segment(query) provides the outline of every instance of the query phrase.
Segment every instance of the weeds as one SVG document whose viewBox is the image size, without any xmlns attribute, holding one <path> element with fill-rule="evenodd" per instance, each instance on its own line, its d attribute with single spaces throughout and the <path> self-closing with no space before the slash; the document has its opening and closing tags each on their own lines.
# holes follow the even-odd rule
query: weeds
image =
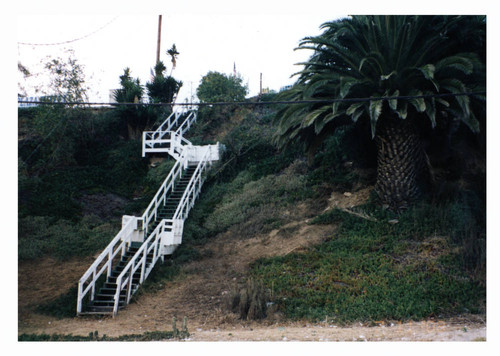
<svg viewBox="0 0 500 356">
<path fill-rule="evenodd" d="M 74 222 L 62 219 L 56 220 L 54 218 L 38 216 L 30 217 L 20 218 L 18 222 L 19 231 L 18 248 L 18 256 L 19 260 L 25 260 L 32 259 L 46 255 L 50 255 L 61 260 L 67 259 L 74 256 L 86 256 L 105 247 L 107 244 L 119 230 L 118 226 L 110 223 L 105 223 L 95 216 L 86 216 L 79 222 Z"/>
<path fill-rule="evenodd" d="M 189 337 L 189 333 L 187 327 L 187 318 L 184 318 L 183 325 L 181 330 L 177 329 L 176 324 L 176 319 L 174 316 L 172 328 L 172 331 L 158 331 L 146 332 L 142 334 L 129 334 L 116 337 L 110 337 L 106 335 L 100 336 L 97 330 L 93 332 L 90 332 L 88 336 L 81 336 L 69 334 L 23 334 L 18 337 L 18 341 L 158 341 L 172 339 L 184 339 Z"/>
</svg>

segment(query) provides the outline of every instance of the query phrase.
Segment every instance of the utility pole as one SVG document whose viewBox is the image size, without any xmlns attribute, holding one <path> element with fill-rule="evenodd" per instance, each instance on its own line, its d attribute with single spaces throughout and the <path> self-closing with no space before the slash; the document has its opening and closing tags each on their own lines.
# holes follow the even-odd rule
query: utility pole
<svg viewBox="0 0 500 356">
<path fill-rule="evenodd" d="M 260 73 L 260 89 L 259 96 L 262 95 L 262 73 Z"/>
<path fill-rule="evenodd" d="M 156 62 L 157 64 L 160 60 L 160 49 L 161 35 L 161 31 L 162 15 L 159 15 L 158 28 L 158 32 L 157 49 L 157 53 Z"/>
</svg>

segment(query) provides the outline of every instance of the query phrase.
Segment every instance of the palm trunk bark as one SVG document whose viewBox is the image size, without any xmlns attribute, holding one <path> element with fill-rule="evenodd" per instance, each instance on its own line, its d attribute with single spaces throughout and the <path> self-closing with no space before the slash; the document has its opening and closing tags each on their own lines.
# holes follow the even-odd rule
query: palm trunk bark
<svg viewBox="0 0 500 356">
<path fill-rule="evenodd" d="M 422 192 L 421 187 L 426 175 L 427 167 L 424 150 L 416 127 L 409 118 L 402 120 L 398 118 L 390 117 L 386 117 L 380 119 L 377 129 L 377 134 L 375 138 L 377 149 L 377 176 L 375 190 L 384 206 L 394 211 L 400 211 L 405 209 L 414 201 L 419 198 Z"/>
</svg>

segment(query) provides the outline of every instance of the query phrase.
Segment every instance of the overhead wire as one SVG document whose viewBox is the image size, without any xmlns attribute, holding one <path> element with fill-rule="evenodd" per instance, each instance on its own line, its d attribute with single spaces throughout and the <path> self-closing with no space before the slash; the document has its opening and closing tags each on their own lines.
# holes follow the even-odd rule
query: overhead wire
<svg viewBox="0 0 500 356">
<path fill-rule="evenodd" d="M 324 104 L 340 102 L 364 102 L 371 101 L 394 100 L 408 100 L 426 98 L 436 98 L 449 97 L 486 95 L 486 91 L 479 92 L 444 93 L 438 94 L 410 95 L 404 95 L 385 97 L 346 98 L 334 99 L 310 99 L 289 101 L 285 100 L 271 101 L 249 101 L 227 102 L 199 102 L 195 103 L 191 102 L 167 103 L 136 103 L 96 102 L 68 102 L 32 101 L 18 100 L 18 103 L 50 105 L 84 105 L 93 106 L 97 105 L 118 106 L 214 106 L 237 105 L 252 105 L 305 104 Z"/>
<path fill-rule="evenodd" d="M 428 98 L 465 96 L 486 95 L 485 91 L 479 92 L 446 93 L 438 94 L 417 95 L 407 96 L 377 97 L 361 98 L 325 99 L 326 100 L 309 100 L 287 101 L 262 101 L 252 102 L 248 101 L 242 102 L 224 102 L 202 103 L 117 103 L 103 103 L 81 102 L 60 102 L 38 101 L 28 101 L 18 100 L 19 103 L 30 104 L 55 105 L 87 105 L 92 106 L 96 105 L 125 106 L 205 106 L 236 105 L 265 105 L 315 103 L 353 102 L 379 101 L 384 100 L 407 100 L 423 98 Z M 42 141 L 33 151 L 26 160 L 26 163 L 31 157 L 62 122 L 61 121 L 44 137 Z"/>
<path fill-rule="evenodd" d="M 113 22 L 119 17 L 115 16 L 114 18 L 107 23 L 96 30 L 83 36 L 70 40 L 60 42 L 52 43 L 36 43 L 18 42 L 17 41 L 18 45 L 34 46 L 54 46 L 66 44 L 82 40 L 100 31 L 109 25 Z"/>
</svg>

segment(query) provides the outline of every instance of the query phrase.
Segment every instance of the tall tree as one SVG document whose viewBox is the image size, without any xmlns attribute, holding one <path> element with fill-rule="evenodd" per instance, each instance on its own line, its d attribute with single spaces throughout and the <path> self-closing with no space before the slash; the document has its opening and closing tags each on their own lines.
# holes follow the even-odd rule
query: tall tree
<svg viewBox="0 0 500 356">
<path fill-rule="evenodd" d="M 60 58 L 52 58 L 45 64 L 45 68 L 49 71 L 50 79 L 49 89 L 53 95 L 64 98 L 65 102 L 83 102 L 87 101 L 88 97 L 87 93 L 89 89 L 86 85 L 85 78 L 84 68 L 74 56 L 74 52 L 72 50 L 68 50 L 68 58 L 67 60 Z"/>
<path fill-rule="evenodd" d="M 178 52 L 175 44 L 173 44 L 171 48 L 167 52 L 167 54 L 171 57 L 172 67 L 170 75 L 172 74 L 173 69 L 177 68 L 176 67 L 177 61 L 177 57 L 180 53 Z"/>
<path fill-rule="evenodd" d="M 201 102 L 234 102 L 243 100 L 248 91 L 247 87 L 242 84 L 243 80 L 240 76 L 230 76 L 214 71 L 210 71 L 203 77 L 199 86 L 197 89 L 197 95 Z"/>
<path fill-rule="evenodd" d="M 355 16 L 323 24 L 324 31 L 320 36 L 304 38 L 298 47 L 315 51 L 304 66 L 295 85 L 280 96 L 287 100 L 317 100 L 317 103 L 301 103 L 286 107 L 277 114 L 277 142 L 282 145 L 295 141 L 303 141 L 310 153 L 339 126 L 347 123 L 366 121 L 377 147 L 377 177 L 375 189 L 383 204 L 394 210 L 403 209 L 420 196 L 428 166 L 425 152 L 422 145 L 419 128 L 428 124 L 434 129 L 437 121 L 451 118 L 463 122 L 474 132 L 480 131 L 480 124 L 472 109 L 472 100 L 486 100 L 482 95 L 470 96 L 464 95 L 439 97 L 435 94 L 458 94 L 466 92 L 482 92 L 485 88 L 485 16 Z M 384 99 L 384 97 L 411 96 L 407 99 Z M 370 101 L 356 101 L 355 98 L 370 98 Z M 345 99 L 332 103 L 332 99 Z"/>
</svg>

